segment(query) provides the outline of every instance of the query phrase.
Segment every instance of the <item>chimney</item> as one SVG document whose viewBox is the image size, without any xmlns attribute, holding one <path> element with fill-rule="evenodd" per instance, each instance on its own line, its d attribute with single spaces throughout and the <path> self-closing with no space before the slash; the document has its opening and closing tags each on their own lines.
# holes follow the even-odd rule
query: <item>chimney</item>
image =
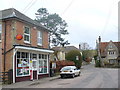
<svg viewBox="0 0 120 90">
<path fill-rule="evenodd" d="M 99 35 L 98 41 L 99 39 L 99 44 L 101 41 L 101 37 Z"/>
<path fill-rule="evenodd" d="M 79 43 L 79 50 L 81 50 L 81 45 Z"/>
</svg>

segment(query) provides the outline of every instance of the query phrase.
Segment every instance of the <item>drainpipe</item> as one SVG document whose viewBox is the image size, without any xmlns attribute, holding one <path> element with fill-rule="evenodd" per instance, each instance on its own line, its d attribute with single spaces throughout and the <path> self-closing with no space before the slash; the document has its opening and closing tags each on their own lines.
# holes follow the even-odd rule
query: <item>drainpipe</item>
<svg viewBox="0 0 120 90">
<path fill-rule="evenodd" d="M 5 67 L 5 62 L 6 62 L 6 20 L 4 24 L 4 28 L 5 30 L 4 30 L 4 54 L 3 55 L 4 55 L 4 69 L 3 70 L 4 70 L 4 73 L 6 69 L 6 67 Z M 5 72 L 3 76 L 5 80 Z M 3 81 L 4 81 L 4 80 Z M 5 82 L 4 82 L 5 83 Z"/>
<path fill-rule="evenodd" d="M 18 49 L 13 49 L 13 83 L 15 83 L 15 75 L 16 77 L 15 72 L 15 55 Z"/>
</svg>

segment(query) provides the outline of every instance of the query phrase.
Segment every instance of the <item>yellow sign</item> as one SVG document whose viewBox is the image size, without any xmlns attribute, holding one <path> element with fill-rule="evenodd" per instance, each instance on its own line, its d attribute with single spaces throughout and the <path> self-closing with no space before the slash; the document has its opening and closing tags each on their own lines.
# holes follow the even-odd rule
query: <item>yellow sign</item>
<svg viewBox="0 0 120 90">
<path fill-rule="evenodd" d="M 32 60 L 30 60 L 30 63 L 32 63 Z"/>
</svg>

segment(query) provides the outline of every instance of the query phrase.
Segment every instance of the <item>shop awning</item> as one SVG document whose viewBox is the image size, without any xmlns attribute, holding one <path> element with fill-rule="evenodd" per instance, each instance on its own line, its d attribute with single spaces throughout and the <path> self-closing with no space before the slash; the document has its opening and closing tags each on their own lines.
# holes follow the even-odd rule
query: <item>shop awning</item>
<svg viewBox="0 0 120 90">
<path fill-rule="evenodd" d="M 27 46 L 19 45 L 14 45 L 16 50 L 17 49 L 32 51 L 40 52 L 49 53 L 53 53 L 54 51 L 50 49 L 40 48 Z"/>
</svg>

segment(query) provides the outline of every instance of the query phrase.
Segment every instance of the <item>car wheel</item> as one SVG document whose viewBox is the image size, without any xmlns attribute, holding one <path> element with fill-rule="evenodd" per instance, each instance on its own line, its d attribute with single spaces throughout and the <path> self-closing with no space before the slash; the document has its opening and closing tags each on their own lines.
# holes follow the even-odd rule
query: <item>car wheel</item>
<svg viewBox="0 0 120 90">
<path fill-rule="evenodd" d="M 64 78 L 63 74 L 62 76 L 61 74 L 61 78 Z"/>
<path fill-rule="evenodd" d="M 75 76 L 75 74 L 72 74 L 72 78 L 76 77 Z"/>
<path fill-rule="evenodd" d="M 78 76 L 80 76 L 80 73 L 82 72 L 79 72 Z"/>
</svg>

